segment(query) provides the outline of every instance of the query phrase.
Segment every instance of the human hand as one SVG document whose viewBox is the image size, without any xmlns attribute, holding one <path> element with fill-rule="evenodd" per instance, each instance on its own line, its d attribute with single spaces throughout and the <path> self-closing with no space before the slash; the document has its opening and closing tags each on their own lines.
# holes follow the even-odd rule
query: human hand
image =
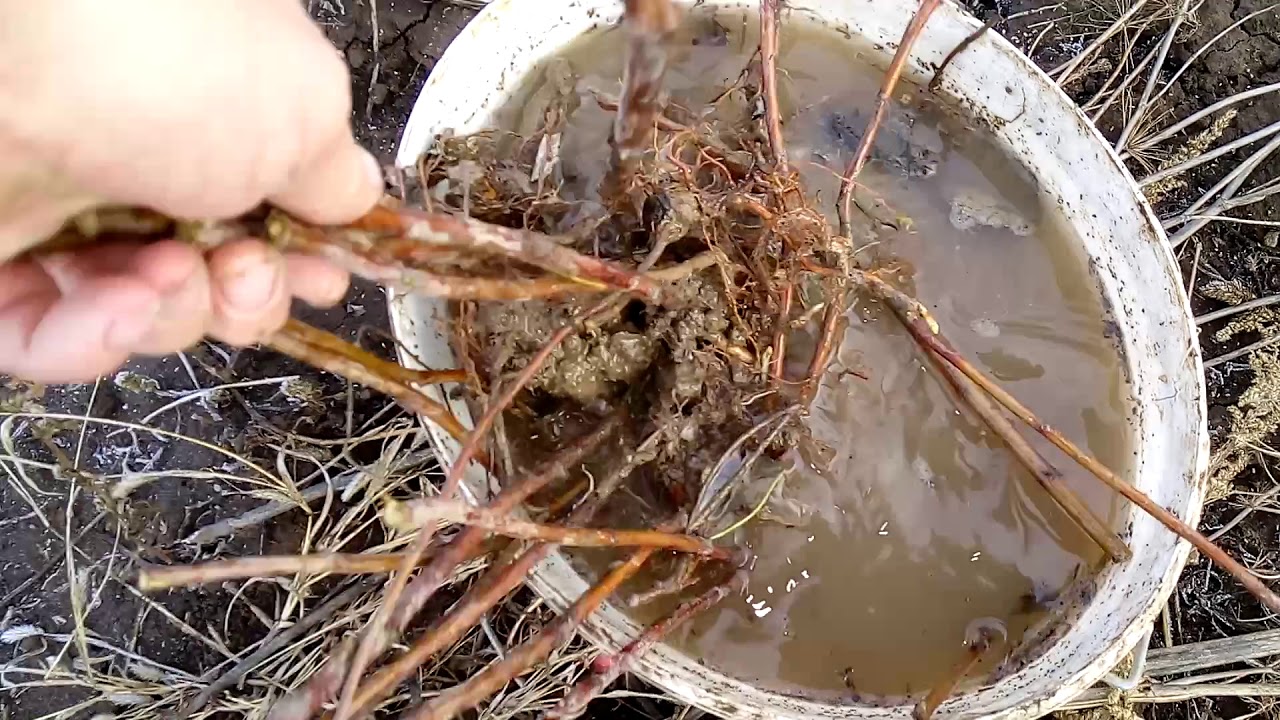
<svg viewBox="0 0 1280 720">
<path fill-rule="evenodd" d="M 206 335 L 238 346 L 256 343 L 285 323 L 293 296 L 317 306 L 339 303 L 349 283 L 347 274 L 317 258 L 281 254 L 249 237 L 220 247 L 205 257 L 176 239 L 148 245 L 112 244 L 35 260 L 12 260 L 54 232 L 73 213 L 105 203 L 145 206 L 177 218 L 224 218 L 239 215 L 266 200 L 314 223 L 344 223 L 371 209 L 383 189 L 376 161 L 355 143 L 349 126 L 350 90 L 346 66 L 296 0 L 0 0 L 0 372 L 39 382 L 86 382 L 121 365 L 132 354 L 161 354 L 183 349 Z"/>
</svg>

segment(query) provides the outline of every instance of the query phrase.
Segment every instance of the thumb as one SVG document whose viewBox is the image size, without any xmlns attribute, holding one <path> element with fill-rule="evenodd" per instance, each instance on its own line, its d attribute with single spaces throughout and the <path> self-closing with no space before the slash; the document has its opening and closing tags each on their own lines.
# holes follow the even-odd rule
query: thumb
<svg viewBox="0 0 1280 720">
<path fill-rule="evenodd" d="M 384 182 L 379 164 L 371 154 L 359 146 L 349 134 L 323 148 L 290 176 L 284 189 L 270 196 L 269 201 L 304 220 L 319 224 L 335 224 L 349 222 L 370 210 L 380 198 L 384 189 Z"/>
</svg>

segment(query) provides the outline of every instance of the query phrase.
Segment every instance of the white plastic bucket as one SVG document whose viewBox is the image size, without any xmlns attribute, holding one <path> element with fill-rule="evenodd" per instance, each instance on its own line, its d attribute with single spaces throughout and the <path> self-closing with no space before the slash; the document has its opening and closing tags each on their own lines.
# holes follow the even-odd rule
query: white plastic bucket
<svg viewBox="0 0 1280 720">
<path fill-rule="evenodd" d="M 955 59 L 946 72 L 941 92 L 968 108 L 1039 181 L 1083 243 L 1099 286 L 1119 328 L 1133 394 L 1136 453 L 1133 482 L 1156 501 L 1195 526 L 1201 510 L 1208 441 L 1202 370 L 1194 323 L 1173 255 L 1159 225 L 1120 161 L 1074 104 L 1031 62 L 996 33 L 986 33 Z M 1032 718 L 1048 713 L 1100 680 L 1139 642 L 1173 588 L 1191 549 L 1155 521 L 1127 506 L 1125 535 L 1134 554 L 1130 561 L 1104 570 L 1094 592 L 1024 665 L 983 688 L 953 697 L 939 712 L 948 717 Z M 420 94 L 401 140 L 398 164 L 410 167 L 438 133 L 448 129 L 462 133 L 481 130 L 526 73 L 589 29 L 620 19 L 622 0 L 495 0 L 470 24 L 447 50 Z M 637 673 L 685 702 L 725 718 L 906 718 L 910 705 L 831 704 L 768 692 L 705 667 L 696 660 L 664 645 L 640 659 Z M 787 8 L 848 32 L 858 43 L 879 49 L 886 66 L 917 4 L 903 0 L 789 0 Z M 393 330 L 404 345 L 402 360 L 413 364 L 415 356 L 434 368 L 455 367 L 442 302 L 404 295 L 391 301 Z M 980 25 L 947 3 L 930 20 L 906 67 L 908 78 L 926 83 L 945 56 Z M 559 555 L 541 565 L 529 583 L 553 608 L 563 609 L 587 588 L 584 582 Z M 599 645 L 617 649 L 639 630 L 618 608 L 604 607 L 584 627 L 585 636 Z M 456 457 L 457 444 L 438 428 L 432 430 L 442 458 Z M 471 418 L 463 401 L 448 399 L 436 389 L 436 397 L 448 403 L 465 425 Z M 478 496 L 487 494 L 485 477 L 474 469 L 467 479 Z M 755 3 L 702 0 L 704 5 L 755 8 Z"/>
</svg>

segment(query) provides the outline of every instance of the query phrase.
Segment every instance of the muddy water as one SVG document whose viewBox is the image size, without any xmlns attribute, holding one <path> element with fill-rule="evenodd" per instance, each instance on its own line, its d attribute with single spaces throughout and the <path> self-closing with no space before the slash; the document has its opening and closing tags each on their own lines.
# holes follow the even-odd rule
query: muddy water
<svg viewBox="0 0 1280 720">
<path fill-rule="evenodd" d="M 1076 574 L 1100 555 L 978 422 L 960 412 L 887 309 L 862 301 L 851 307 L 835 365 L 825 379 L 808 421 L 815 442 L 790 454 L 796 469 L 781 491 L 808 513 L 796 528 L 755 522 L 737 536 L 756 553 L 748 590 L 703 616 L 674 642 L 713 667 L 776 690 L 819 695 L 862 693 L 893 695 L 924 692 L 964 658 L 965 630 L 983 622 L 1000 624 L 1009 638 L 984 664 L 992 667 Z M 909 89 L 900 95 L 863 181 L 893 209 L 866 207 L 899 230 L 862 217 L 857 238 L 878 266 L 889 266 L 931 309 L 956 346 L 1047 419 L 1112 467 L 1127 469 L 1131 438 L 1125 419 L 1127 390 L 1098 295 L 1078 246 L 1040 199 L 1033 179 L 983 137 Z M 837 177 L 860 138 L 880 77 L 842 35 L 793 17 L 784 26 L 779 57 L 784 124 L 792 161 L 803 173 L 812 197 L 834 217 Z M 755 21 L 726 14 L 698 16 L 682 29 L 668 82 L 673 100 L 689 108 L 701 108 L 737 78 L 757 44 Z M 610 116 L 586 100 L 563 136 L 567 194 L 587 198 L 605 169 Z M 581 84 L 616 94 L 621 64 L 621 33 L 604 28 L 582 39 L 563 55 Z M 540 79 L 523 89 L 502 113 L 501 125 L 528 131 L 537 126 L 556 83 Z M 1118 502 L 1044 443 L 1039 444 L 1096 513 L 1118 525 Z M 812 342 L 793 344 L 792 373 L 801 374 Z M 733 96 L 719 106 L 733 112 Z"/>
</svg>

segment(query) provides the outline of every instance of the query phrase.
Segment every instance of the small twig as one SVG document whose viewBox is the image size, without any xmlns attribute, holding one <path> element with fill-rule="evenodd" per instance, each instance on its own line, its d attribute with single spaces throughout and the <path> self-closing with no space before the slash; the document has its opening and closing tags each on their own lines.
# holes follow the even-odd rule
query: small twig
<svg viewBox="0 0 1280 720">
<path fill-rule="evenodd" d="M 323 667 L 319 670 L 301 687 L 292 691 L 273 704 L 267 715 L 267 720 L 310 720 L 340 690 L 350 659 L 355 648 L 355 637 L 347 637 L 339 643 L 337 647 L 330 651 Z"/>
<path fill-rule="evenodd" d="M 315 553 L 303 555 L 257 556 L 216 560 L 193 565 L 147 567 L 139 571 L 137 587 L 144 592 L 154 592 L 179 587 L 189 587 L 219 583 L 232 580 L 300 575 L 318 575 L 325 574 L 348 575 L 383 574 L 392 572 L 403 564 L 404 554 Z"/>
<path fill-rule="evenodd" d="M 1256 351 L 1270 347 L 1280 342 L 1280 331 L 1267 337 L 1255 342 L 1211 359 L 1204 361 L 1204 368 L 1209 369 L 1235 360 L 1248 355 Z"/>
<path fill-rule="evenodd" d="M 1240 304 L 1210 312 L 1195 318 L 1197 326 L 1202 325 L 1226 318 L 1237 314 L 1254 310 L 1280 303 L 1280 295 L 1272 295 L 1247 301 Z"/>
<path fill-rule="evenodd" d="M 444 691 L 417 711 L 407 715 L 409 720 L 449 720 L 475 706 L 533 665 L 545 659 L 554 649 L 567 643 L 573 636 L 579 625 L 624 582 L 637 573 L 656 549 L 643 548 L 634 552 L 627 561 L 611 570 L 605 577 L 575 601 L 571 607 L 559 616 L 533 638 L 509 653 L 506 658 L 489 666 L 463 683 Z"/>
<path fill-rule="evenodd" d="M 428 418 L 455 438 L 462 439 L 467 435 L 462 426 L 446 407 L 425 396 L 421 391 L 398 380 L 402 375 L 400 371 L 387 372 L 388 366 L 395 365 L 379 358 L 355 346 L 291 318 L 285 327 L 270 337 L 266 344 L 278 352 L 339 376 L 354 383 L 364 385 L 389 396 L 410 411 Z M 324 336 L 324 340 L 317 340 L 317 336 Z"/>
<path fill-rule="evenodd" d="M 732 549 L 717 547 L 706 540 L 695 536 L 649 530 L 580 528 L 551 525 L 522 520 L 507 513 L 495 511 L 491 508 L 471 506 L 462 501 L 437 498 L 421 498 L 406 502 L 391 502 L 383 509 L 383 520 L 391 528 L 404 531 L 442 522 L 476 527 L 489 533 L 526 540 L 535 540 L 571 547 L 644 547 L 669 550 L 727 561 L 733 555 Z"/>
<path fill-rule="evenodd" d="M 966 656 L 938 685 L 931 689 L 927 696 L 913 708 L 913 720 L 929 720 L 940 705 L 953 694 L 960 683 L 977 665 L 983 656 L 991 647 L 996 635 L 989 631 L 981 631 L 971 642 L 966 643 Z"/>
<path fill-rule="evenodd" d="M 598 656 L 591 664 L 591 670 L 588 676 L 578 681 L 565 697 L 546 717 L 566 720 L 580 716 L 591 701 L 597 698 L 624 673 L 630 672 L 638 659 L 667 637 L 674 629 L 723 600 L 731 594 L 739 591 L 745 579 L 740 571 L 696 598 L 682 604 L 669 615 L 646 628 L 640 635 L 616 654 Z"/>
<path fill-rule="evenodd" d="M 982 26 L 969 35 L 950 51 L 939 66 L 927 87 L 930 93 L 936 94 L 940 88 L 946 69 L 950 66 L 957 56 L 962 53 L 981 37 L 1002 21 L 999 12 L 993 11 Z"/>
</svg>

